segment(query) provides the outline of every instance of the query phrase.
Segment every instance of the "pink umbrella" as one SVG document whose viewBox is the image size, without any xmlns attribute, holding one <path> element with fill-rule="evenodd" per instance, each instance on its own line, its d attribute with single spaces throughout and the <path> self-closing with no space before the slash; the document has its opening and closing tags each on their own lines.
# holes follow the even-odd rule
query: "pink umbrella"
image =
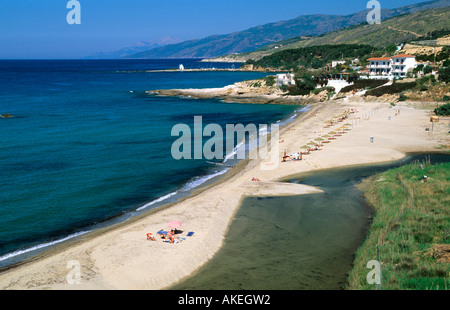
<svg viewBox="0 0 450 310">
<path fill-rule="evenodd" d="M 176 228 L 181 226 L 182 224 L 181 222 L 174 220 L 172 221 L 170 221 L 168 225 L 168 227 L 172 228 Z"/>
</svg>

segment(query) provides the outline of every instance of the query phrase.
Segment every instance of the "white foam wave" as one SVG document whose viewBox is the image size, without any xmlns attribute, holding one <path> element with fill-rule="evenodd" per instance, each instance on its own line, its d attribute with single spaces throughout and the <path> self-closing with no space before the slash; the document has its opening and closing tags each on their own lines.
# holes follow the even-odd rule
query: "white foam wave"
<svg viewBox="0 0 450 310">
<path fill-rule="evenodd" d="M 28 248 L 20 250 L 19 250 L 0 256 L 0 261 L 3 261 L 14 257 L 34 251 L 47 247 L 55 245 L 59 243 L 64 242 L 68 240 L 85 234 L 89 232 L 90 231 L 83 231 L 81 232 L 75 233 L 73 234 L 58 240 L 50 242 L 39 244 L 35 246 Z"/>
<path fill-rule="evenodd" d="M 139 211 L 148 207 L 155 204 L 156 203 L 163 201 L 173 196 L 179 192 L 177 191 L 170 193 L 159 198 L 148 203 L 141 207 L 135 210 L 138 211 Z"/>
<path fill-rule="evenodd" d="M 227 172 L 228 170 L 229 169 L 225 169 L 215 173 L 200 177 L 195 177 L 183 186 L 182 191 L 187 191 L 201 185 L 207 181 L 215 177 L 223 174 Z"/>
<path fill-rule="evenodd" d="M 231 158 L 235 156 L 233 155 L 236 155 L 239 148 L 245 145 L 245 143 L 246 142 L 242 141 L 240 143 L 236 145 L 236 146 L 233 150 L 233 151 L 226 155 L 224 159 L 223 163 L 225 163 Z"/>
<path fill-rule="evenodd" d="M 298 112 L 306 112 L 310 111 L 310 105 L 308 105 L 306 106 L 301 108 L 295 111 Z"/>
</svg>

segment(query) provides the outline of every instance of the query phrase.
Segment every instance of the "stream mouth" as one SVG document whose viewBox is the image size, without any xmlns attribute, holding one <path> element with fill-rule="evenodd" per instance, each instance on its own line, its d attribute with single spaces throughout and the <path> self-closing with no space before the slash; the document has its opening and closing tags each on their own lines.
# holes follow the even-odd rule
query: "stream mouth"
<svg viewBox="0 0 450 310">
<path fill-rule="evenodd" d="M 346 284 L 348 272 L 351 270 L 355 253 L 364 241 L 371 221 L 372 212 L 356 185 L 366 178 L 378 173 L 416 161 L 429 161 L 434 164 L 450 161 L 450 156 L 441 154 L 409 155 L 402 160 L 391 163 L 323 170 L 307 173 L 285 180 L 283 182 L 299 183 L 319 187 L 325 193 L 283 197 L 251 197 L 245 198 L 232 223 L 226 236 L 224 245 L 214 257 L 194 275 L 171 288 L 179 290 L 311 290 L 329 290 L 343 289 Z"/>
</svg>

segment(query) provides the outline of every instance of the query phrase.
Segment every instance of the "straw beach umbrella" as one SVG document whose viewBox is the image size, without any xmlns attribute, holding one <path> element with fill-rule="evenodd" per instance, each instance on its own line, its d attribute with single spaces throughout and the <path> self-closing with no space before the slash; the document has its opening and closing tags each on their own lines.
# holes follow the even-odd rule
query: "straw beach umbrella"
<svg viewBox="0 0 450 310">
<path fill-rule="evenodd" d="M 314 140 L 317 141 L 318 141 L 320 146 L 323 146 L 322 142 L 324 139 L 320 137 L 319 137 Z"/>
<path fill-rule="evenodd" d="M 309 145 L 305 145 L 301 147 L 302 149 L 309 150 L 310 146 Z M 301 152 L 302 155 L 306 155 L 309 154 L 309 151 L 305 152 Z"/>
</svg>

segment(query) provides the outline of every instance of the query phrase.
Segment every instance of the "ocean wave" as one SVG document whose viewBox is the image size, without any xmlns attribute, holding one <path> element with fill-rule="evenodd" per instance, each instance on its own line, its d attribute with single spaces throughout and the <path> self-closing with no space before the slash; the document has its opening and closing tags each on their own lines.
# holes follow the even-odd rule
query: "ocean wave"
<svg viewBox="0 0 450 310">
<path fill-rule="evenodd" d="M 61 243 L 71 239 L 85 234 L 91 231 L 83 231 L 81 232 L 75 233 L 63 238 L 53 241 L 40 244 L 24 249 L 15 251 L 4 255 L 0 257 L 0 262 L 21 255 L 41 249 Z"/>
<path fill-rule="evenodd" d="M 181 190 L 184 191 L 188 191 L 203 184 L 207 181 L 215 177 L 223 174 L 227 172 L 228 170 L 229 169 L 225 169 L 208 175 L 199 177 L 195 177 L 189 181 L 183 186 Z"/>
<path fill-rule="evenodd" d="M 226 154 L 224 159 L 223 162 L 224 163 L 225 163 L 230 159 L 234 157 L 234 155 L 236 155 L 238 150 L 239 150 L 240 147 L 245 146 L 245 141 L 241 141 L 240 143 L 236 145 L 236 146 L 233 150 L 233 151 L 228 154 Z"/>
<path fill-rule="evenodd" d="M 177 194 L 179 192 L 177 191 L 170 193 L 148 203 L 141 207 L 140 207 L 135 211 L 139 211 L 157 203 L 165 200 Z"/>
<path fill-rule="evenodd" d="M 228 168 L 223 170 L 209 174 L 205 176 L 200 176 L 194 177 L 190 180 L 183 186 L 182 186 L 180 190 L 176 191 L 170 193 L 160 197 L 136 209 L 136 211 L 140 211 L 149 207 L 157 203 L 162 202 L 177 194 L 181 192 L 186 192 L 203 184 L 207 181 L 213 178 L 223 174 L 227 172 Z"/>
</svg>

